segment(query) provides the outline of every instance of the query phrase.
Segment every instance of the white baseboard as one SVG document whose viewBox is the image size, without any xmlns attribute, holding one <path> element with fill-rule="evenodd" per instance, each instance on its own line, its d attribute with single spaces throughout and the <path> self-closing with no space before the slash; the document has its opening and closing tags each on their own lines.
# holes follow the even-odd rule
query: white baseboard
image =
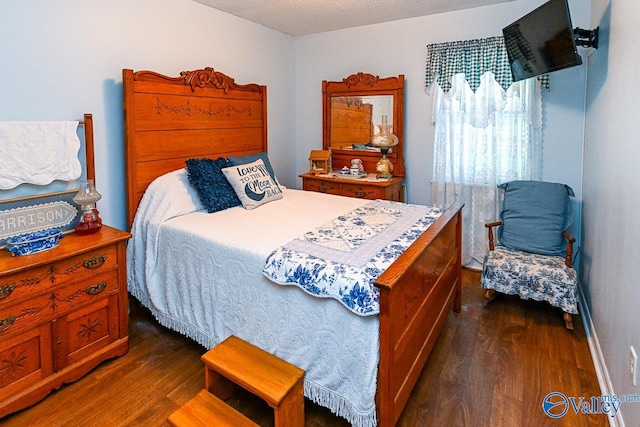
<svg viewBox="0 0 640 427">
<path fill-rule="evenodd" d="M 578 286 L 579 294 L 579 298 L 580 312 L 594 365 L 602 395 L 615 395 L 611 381 L 592 320 L 589 309 L 586 303 L 582 289 Z M 622 406 L 614 418 L 608 416 L 610 427 L 626 427 L 622 415 Z"/>
</svg>

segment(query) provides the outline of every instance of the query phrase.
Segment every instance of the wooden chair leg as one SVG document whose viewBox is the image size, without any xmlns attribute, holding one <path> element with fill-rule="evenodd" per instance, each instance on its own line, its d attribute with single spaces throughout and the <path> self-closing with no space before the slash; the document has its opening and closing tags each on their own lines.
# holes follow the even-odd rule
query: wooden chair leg
<svg viewBox="0 0 640 427">
<path fill-rule="evenodd" d="M 571 330 L 573 330 L 573 325 L 572 316 L 570 313 L 564 312 L 563 313 L 563 321 L 564 319 L 566 329 Z"/>
<path fill-rule="evenodd" d="M 492 302 L 497 296 L 497 291 L 496 293 L 495 289 L 487 289 L 485 293 L 484 297 L 487 301 L 485 302 L 488 304 Z"/>
</svg>

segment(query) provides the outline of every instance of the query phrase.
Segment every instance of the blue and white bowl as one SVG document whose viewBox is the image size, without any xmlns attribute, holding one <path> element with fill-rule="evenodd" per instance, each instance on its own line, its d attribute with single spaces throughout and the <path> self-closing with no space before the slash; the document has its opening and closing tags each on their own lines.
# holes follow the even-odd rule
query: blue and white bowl
<svg viewBox="0 0 640 427">
<path fill-rule="evenodd" d="M 51 229 L 28 233 L 11 237 L 6 240 L 6 249 L 10 251 L 13 256 L 24 255 L 28 255 L 40 252 L 54 248 L 58 246 L 59 240 L 63 235 L 61 231 L 57 229 Z"/>
</svg>

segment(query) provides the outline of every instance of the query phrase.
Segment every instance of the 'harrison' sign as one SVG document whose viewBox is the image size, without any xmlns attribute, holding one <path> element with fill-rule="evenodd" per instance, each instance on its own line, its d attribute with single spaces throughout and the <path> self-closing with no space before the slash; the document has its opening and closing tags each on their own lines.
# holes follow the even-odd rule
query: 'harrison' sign
<svg viewBox="0 0 640 427">
<path fill-rule="evenodd" d="M 78 213 L 77 209 L 66 201 L 57 201 L 48 203 L 16 208 L 0 211 L 0 239 L 4 239 L 15 235 L 53 228 L 61 228 L 71 223 Z"/>
</svg>

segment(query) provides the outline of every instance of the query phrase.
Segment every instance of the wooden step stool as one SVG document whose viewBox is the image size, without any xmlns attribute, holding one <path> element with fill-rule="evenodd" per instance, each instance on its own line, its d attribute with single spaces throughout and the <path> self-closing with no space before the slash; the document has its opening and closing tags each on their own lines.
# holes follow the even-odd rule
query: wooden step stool
<svg viewBox="0 0 640 427">
<path fill-rule="evenodd" d="M 203 389 L 193 398 L 169 416 L 168 421 L 171 426 L 178 427 L 201 427 L 205 426 L 228 427 L 257 427 L 260 426 L 214 395 Z"/>
<path fill-rule="evenodd" d="M 210 407 L 214 410 L 230 412 L 219 413 L 216 417 L 229 417 L 228 425 L 253 425 L 251 424 L 238 424 L 239 421 L 232 422 L 231 417 L 241 416 L 249 423 L 253 422 L 222 401 L 223 408 L 214 407 L 207 395 L 217 400 L 229 398 L 234 383 L 264 400 L 274 411 L 274 427 L 295 427 L 304 426 L 304 405 L 303 386 L 304 370 L 289 363 L 232 335 L 201 357 L 205 365 L 205 390 L 171 415 L 169 422 L 173 420 L 184 421 L 186 413 L 195 413 L 194 406 L 204 411 Z M 180 423 L 173 426 L 194 426 L 199 424 Z"/>
</svg>

